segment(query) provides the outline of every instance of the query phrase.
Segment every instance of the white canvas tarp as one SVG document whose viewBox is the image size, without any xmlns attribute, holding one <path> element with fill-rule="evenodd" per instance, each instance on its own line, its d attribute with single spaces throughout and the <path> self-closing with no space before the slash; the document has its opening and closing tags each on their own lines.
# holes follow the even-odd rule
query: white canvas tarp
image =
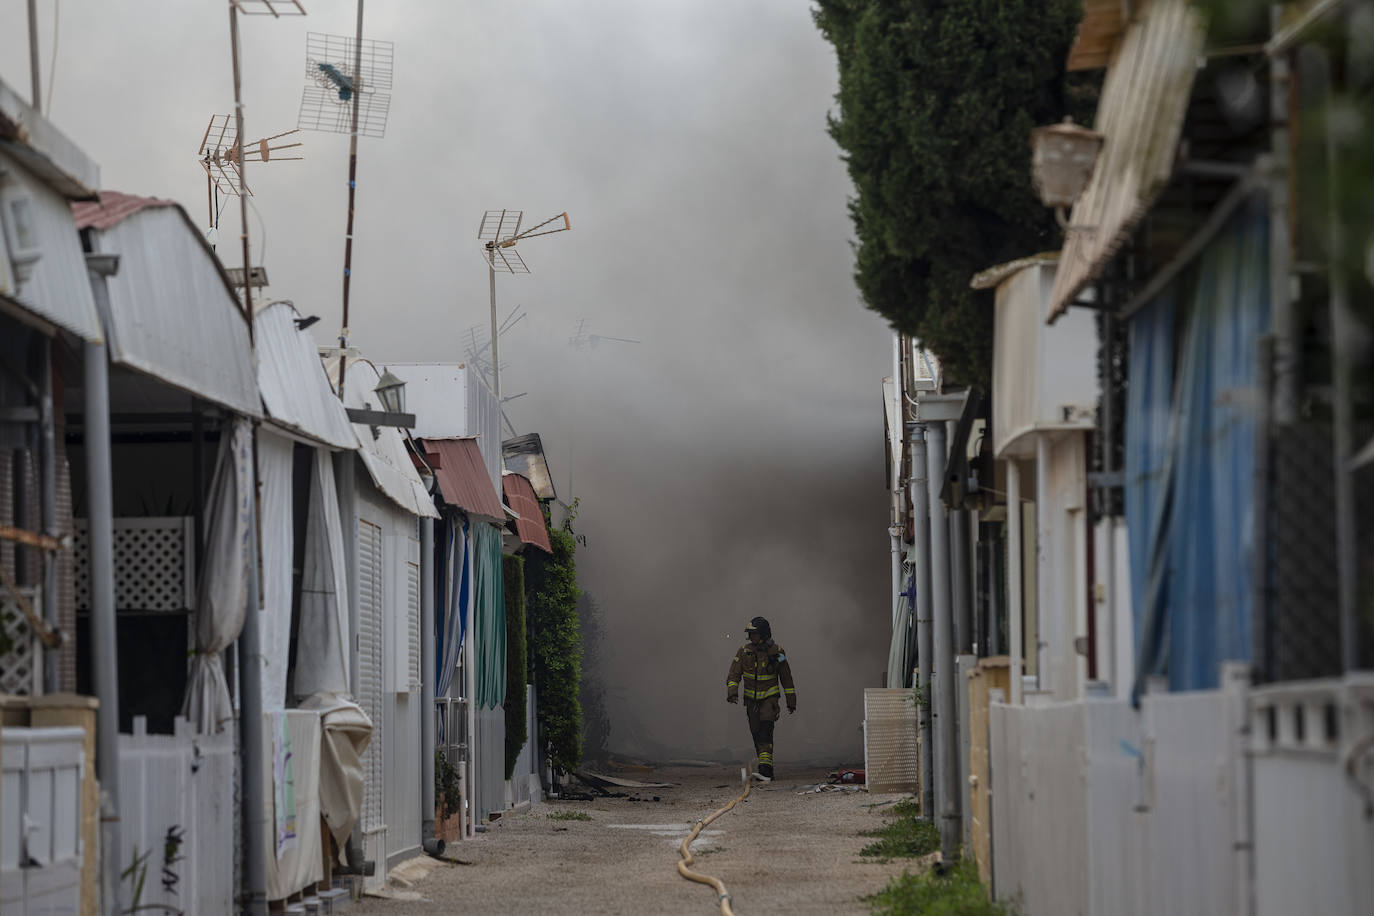
<svg viewBox="0 0 1374 916">
<path fill-rule="evenodd" d="M 321 714 L 322 732 L 319 777 L 320 814 L 328 825 L 340 852 L 359 817 L 362 805 L 364 784 L 362 756 L 372 738 L 373 724 L 361 707 L 339 695 L 317 694 L 302 702 L 302 708 L 316 710 Z"/>
<path fill-rule="evenodd" d="M 240 634 L 248 600 L 249 564 L 255 560 L 252 538 L 252 438 L 248 422 L 238 417 L 223 435 L 209 497 L 203 569 L 198 588 L 196 642 L 182 713 L 202 733 L 216 733 L 235 717 L 220 655 Z"/>
<path fill-rule="evenodd" d="M 284 712 L 264 712 L 264 732 L 276 740 L 264 742 L 264 797 L 273 800 L 273 816 L 265 821 L 264 847 L 267 851 L 267 895 L 270 900 L 283 899 L 324 878 L 319 824 L 320 810 L 321 721 L 317 710 L 288 710 Z M 289 749 L 289 767 L 278 760 L 284 749 Z M 288 825 L 292 836 L 289 842 L 283 840 L 283 825 Z M 289 786 L 280 784 L 288 778 Z"/>
<path fill-rule="evenodd" d="M 264 429 L 259 433 L 258 462 L 261 497 L 262 581 L 263 603 L 259 621 L 263 659 L 262 686 L 262 709 L 269 712 L 283 710 L 286 705 L 287 672 L 292 610 L 292 566 L 294 551 L 292 494 L 294 442 Z"/>
<path fill-rule="evenodd" d="M 312 467 L 303 573 L 296 667 L 293 687 L 296 696 L 305 697 L 317 694 L 348 694 L 350 688 L 347 589 L 341 521 L 331 455 L 317 449 Z"/>
</svg>

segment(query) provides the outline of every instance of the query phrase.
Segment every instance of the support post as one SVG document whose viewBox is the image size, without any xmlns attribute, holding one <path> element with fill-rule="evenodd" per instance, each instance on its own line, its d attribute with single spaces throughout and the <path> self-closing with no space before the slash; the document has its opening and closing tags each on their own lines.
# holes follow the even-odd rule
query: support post
<svg viewBox="0 0 1374 916">
<path fill-rule="evenodd" d="M 1013 456 L 1006 460 L 1007 569 L 1008 593 L 1007 610 L 1008 618 L 1010 670 L 1010 705 L 1020 705 L 1023 699 L 1024 642 L 1023 633 L 1023 615 L 1024 611 L 1022 571 L 1022 521 L 1020 487 L 1020 468 L 1018 460 Z"/>
<path fill-rule="evenodd" d="M 971 512 L 966 509 L 950 511 L 950 548 L 952 595 L 954 618 L 953 634 L 955 655 L 972 654 L 974 645 L 973 628 L 973 599 L 971 558 Z"/>
<path fill-rule="evenodd" d="M 36 0 L 27 0 L 27 10 L 30 68 L 32 95 L 31 105 L 35 112 L 42 112 L 40 75 L 41 71 L 41 62 L 39 52 L 37 17 L 37 5 Z"/>
<path fill-rule="evenodd" d="M 342 451 L 334 454 L 336 480 L 343 540 L 348 609 L 348 641 L 350 693 L 355 701 L 361 701 L 359 662 L 359 632 L 358 525 L 356 499 L 355 457 L 352 451 Z M 361 818 L 351 833 L 345 845 L 345 858 L 348 865 L 357 874 L 361 874 L 363 859 L 361 848 Z"/>
<path fill-rule="evenodd" d="M 936 422 L 929 425 L 927 432 L 927 455 L 929 498 L 930 553 L 933 630 L 934 699 L 936 807 L 941 838 L 942 861 L 948 865 L 958 860 L 960 840 L 960 793 L 956 783 L 958 768 L 955 698 L 954 612 L 951 587 L 950 536 L 952 521 L 939 498 L 945 475 L 947 438 L 944 424 Z"/>
<path fill-rule="evenodd" d="M 248 581 L 244 622 L 238 641 L 238 663 L 240 682 L 240 752 L 242 811 L 241 817 L 243 860 L 242 909 L 247 916 L 265 916 L 267 911 L 266 850 L 265 841 L 268 819 L 263 785 L 265 748 L 262 697 L 262 655 L 260 629 L 258 534 L 258 478 L 255 457 L 252 481 L 255 496 L 249 503 L 249 543 L 255 545 L 248 566 Z M 256 432 L 253 447 L 256 454 Z"/>
<path fill-rule="evenodd" d="M 120 834 L 118 728 L 119 718 L 117 633 L 114 600 L 113 498 L 107 352 L 103 343 L 84 343 L 85 446 L 90 574 L 91 675 L 98 701 L 96 765 L 100 788 L 100 840 L 101 844 L 100 903 L 101 916 L 115 916 L 120 913 Z M 105 279 L 117 269 L 117 259 L 109 256 L 88 257 L 91 286 L 103 315 L 109 305 Z"/>
<path fill-rule="evenodd" d="M 57 478 L 52 355 L 54 340 L 41 336 L 40 383 L 40 523 L 43 534 L 52 538 L 58 537 L 56 514 L 56 482 Z M 49 549 L 41 552 L 42 576 L 42 611 L 45 624 L 51 632 L 59 632 L 56 554 Z M 59 647 L 44 647 L 43 691 L 50 694 L 60 691 L 59 672 Z M 75 633 L 64 633 L 64 640 L 75 640 Z"/>
<path fill-rule="evenodd" d="M 421 765 L 419 777 L 421 781 L 421 842 L 427 853 L 438 856 L 442 854 L 444 846 L 443 841 L 436 841 L 434 833 L 436 804 L 435 797 L 435 675 L 436 668 L 435 647 L 435 577 L 434 518 L 421 518 L 420 523 L 421 634 L 420 662 L 421 698 Z"/>
<path fill-rule="evenodd" d="M 498 348 L 498 325 L 496 299 L 496 282 L 494 266 L 489 260 L 489 286 L 491 341 L 493 389 L 499 411 L 504 409 L 501 405 L 500 382 L 500 372 Z M 487 256 L 494 257 L 494 251 Z"/>
<path fill-rule="evenodd" d="M 907 424 L 911 451 L 911 468 L 910 491 L 914 517 L 913 572 L 916 594 L 916 653 L 918 668 L 918 686 L 923 699 L 920 711 L 921 812 L 925 818 L 934 818 L 935 807 L 932 728 L 931 723 L 931 694 L 932 656 L 931 609 L 930 513 L 927 466 L 926 423 L 915 422 Z"/>
</svg>

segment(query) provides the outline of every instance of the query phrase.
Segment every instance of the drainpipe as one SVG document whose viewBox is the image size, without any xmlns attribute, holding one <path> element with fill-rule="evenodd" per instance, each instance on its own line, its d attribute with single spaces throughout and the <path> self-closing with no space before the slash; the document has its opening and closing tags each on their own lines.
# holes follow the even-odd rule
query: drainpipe
<svg viewBox="0 0 1374 916">
<path fill-rule="evenodd" d="M 972 574 L 970 564 L 970 545 L 971 513 L 966 508 L 949 512 L 950 528 L 952 595 L 954 618 L 954 655 L 973 654 L 973 641 Z"/>
<path fill-rule="evenodd" d="M 924 699 L 920 712 L 921 812 L 924 817 L 933 819 L 935 806 L 931 724 L 931 684 L 932 666 L 930 525 L 928 520 L 930 513 L 927 467 L 926 424 L 912 421 L 907 425 L 911 451 L 910 497 L 914 515 L 913 572 L 916 589 L 916 636 L 919 685 Z"/>
<path fill-rule="evenodd" d="M 56 454 L 54 412 L 52 350 L 55 341 L 43 337 L 41 346 L 40 425 L 40 522 L 43 534 L 53 538 L 58 537 L 56 517 Z M 59 632 L 56 554 L 49 549 L 41 552 L 42 572 L 42 587 L 41 598 L 44 620 L 50 632 Z M 44 647 L 44 692 L 51 694 L 59 691 L 59 647 Z M 64 639 L 75 639 L 75 633 L 63 634 Z"/>
<path fill-rule="evenodd" d="M 950 574 L 950 538 L 951 520 L 940 500 L 946 465 L 946 431 L 943 423 L 929 424 L 927 452 L 930 517 L 931 577 L 935 680 L 935 709 L 936 807 L 938 811 L 943 864 L 951 865 L 958 859 L 960 836 L 959 792 L 956 786 L 958 767 L 955 701 L 954 610 L 952 604 Z"/>
<path fill-rule="evenodd" d="M 1009 456 L 1006 462 L 1007 591 L 1008 595 L 1007 610 L 1009 631 L 1010 681 L 1010 705 L 1022 704 L 1024 657 L 1023 621 L 1024 605 L 1022 591 L 1022 525 L 1020 487 L 1020 466 L 1015 456 Z"/>
<path fill-rule="evenodd" d="M 423 849 L 431 855 L 440 857 L 444 850 L 444 841 L 435 838 L 435 682 L 435 579 L 434 518 L 421 518 L 420 522 L 421 544 L 420 578 L 421 582 L 421 729 L 421 837 Z"/>
<path fill-rule="evenodd" d="M 98 699 L 96 764 L 100 788 L 100 911 L 103 916 L 120 914 L 120 839 L 118 729 L 119 715 L 116 620 L 114 603 L 112 474 L 107 352 L 104 343 L 84 343 L 85 394 L 85 430 L 90 576 L 92 682 Z M 86 258 L 92 290 L 102 315 L 110 314 L 106 279 L 117 272 L 119 260 L 117 255 L 88 254 Z"/>
<path fill-rule="evenodd" d="M 355 702 L 360 698 L 360 680 L 358 650 L 359 642 L 358 564 L 357 560 L 358 542 L 357 537 L 358 525 L 356 499 L 355 456 L 351 451 L 341 451 L 334 454 L 335 470 L 343 538 L 346 578 L 348 585 L 348 632 L 350 693 Z M 345 858 L 352 874 L 363 874 L 363 857 L 361 849 L 361 817 L 345 843 Z"/>
<path fill-rule="evenodd" d="M 1057 583 L 1050 565 L 1050 551 L 1052 535 L 1051 521 L 1049 471 L 1050 460 L 1047 436 L 1039 433 L 1035 438 L 1036 450 L 1035 484 L 1036 558 L 1037 599 L 1036 604 L 1036 654 L 1037 689 L 1052 691 L 1055 699 L 1068 699 L 1060 678 L 1062 667 L 1067 661 L 1063 656 L 1063 634 L 1067 631 L 1063 608 L 1057 608 L 1054 593 Z"/>
<path fill-rule="evenodd" d="M 240 750 L 242 781 L 243 912 L 249 916 L 264 916 L 267 912 L 266 850 L 265 842 L 268 820 L 263 782 L 265 745 L 262 699 L 262 654 L 260 632 L 259 572 L 256 545 L 250 557 L 244 624 L 238 640 L 238 661 L 240 681 Z M 258 545 L 258 510 L 256 497 L 249 501 L 249 544 Z M 256 492 L 258 485 L 255 459 L 252 485 Z M 255 458 L 257 442 L 254 434 Z"/>
</svg>

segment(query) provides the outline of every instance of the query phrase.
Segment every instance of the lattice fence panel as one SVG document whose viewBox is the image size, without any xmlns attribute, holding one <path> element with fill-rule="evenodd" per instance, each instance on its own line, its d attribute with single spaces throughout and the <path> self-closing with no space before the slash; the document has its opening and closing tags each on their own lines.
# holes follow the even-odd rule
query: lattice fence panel
<svg viewBox="0 0 1374 916">
<path fill-rule="evenodd" d="M 910 792 L 919 794 L 920 784 L 919 711 L 911 688 L 866 688 L 864 692 L 865 715 L 864 724 L 866 783 L 870 792 L 881 793 Z"/>
<path fill-rule="evenodd" d="M 42 649 L 22 611 L 8 590 L 0 591 L 0 631 L 3 631 L 8 649 L 0 658 L 0 694 L 33 695 L 41 693 L 42 675 Z M 20 587 L 20 591 L 35 611 L 41 607 L 41 590 L 37 587 Z"/>
<path fill-rule="evenodd" d="M 189 517 L 115 519 L 114 535 L 115 606 L 121 610 L 179 612 L 193 609 L 195 591 L 193 518 Z M 90 577 L 89 542 L 86 524 L 82 521 L 77 526 L 73 552 L 77 607 L 81 610 L 90 610 Z"/>
</svg>

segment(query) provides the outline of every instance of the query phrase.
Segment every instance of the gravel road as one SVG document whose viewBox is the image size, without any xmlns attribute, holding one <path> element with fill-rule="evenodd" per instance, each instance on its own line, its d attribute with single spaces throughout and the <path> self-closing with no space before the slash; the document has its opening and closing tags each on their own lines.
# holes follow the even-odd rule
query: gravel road
<svg viewBox="0 0 1374 916">
<path fill-rule="evenodd" d="M 679 767 L 625 775 L 636 780 L 674 783 L 674 788 L 627 790 L 632 797 L 544 802 L 525 813 L 507 816 L 475 839 L 450 845 L 444 864 L 418 859 L 394 871 L 390 899 L 368 897 L 352 911 L 359 914 L 481 913 L 486 914 L 695 914 L 705 916 L 719 912 L 713 888 L 684 880 L 676 871 L 677 846 L 695 823 L 740 794 L 739 769 Z M 738 916 L 761 914 L 867 914 L 869 908 L 859 899 L 882 888 L 891 876 L 916 867 L 910 860 L 883 864 L 859 861 L 859 850 L 870 841 L 858 834 L 881 824 L 883 811 L 902 796 L 845 791 L 799 794 L 825 779 L 826 770 L 788 771 L 772 784 L 755 786 L 748 799 L 712 823 L 692 846 L 696 870 L 722 879 Z M 584 812 L 591 820 L 555 819 L 559 812 Z"/>
</svg>

